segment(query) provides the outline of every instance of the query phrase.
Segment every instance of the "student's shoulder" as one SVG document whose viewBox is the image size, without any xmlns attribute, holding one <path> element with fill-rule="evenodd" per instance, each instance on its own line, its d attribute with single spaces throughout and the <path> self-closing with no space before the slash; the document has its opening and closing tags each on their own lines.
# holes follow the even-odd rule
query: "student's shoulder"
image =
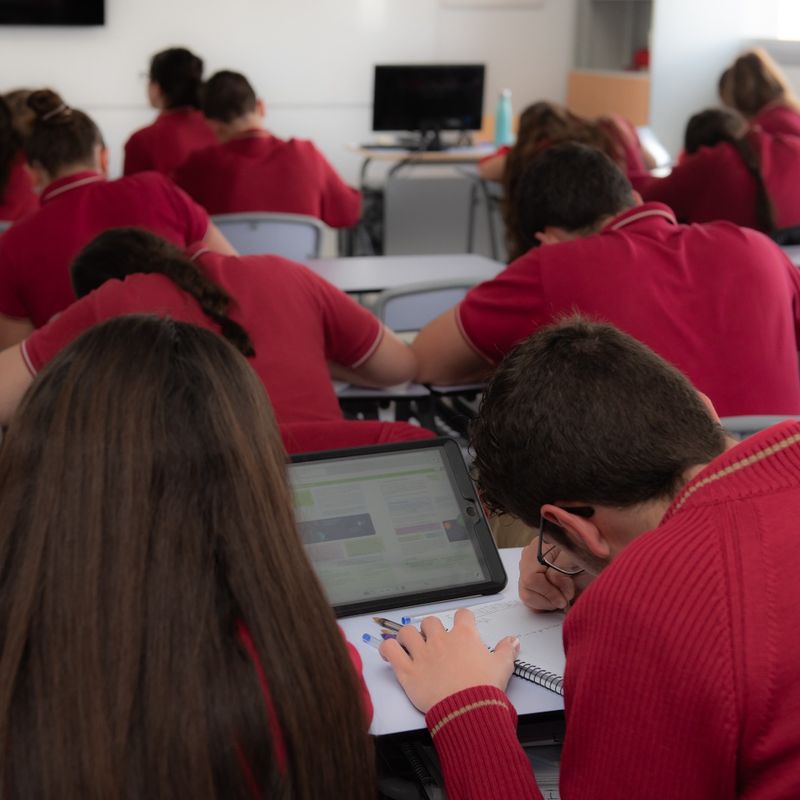
<svg viewBox="0 0 800 800">
<path fill-rule="evenodd" d="M 125 148 L 132 148 L 141 147 L 151 144 L 158 134 L 157 123 L 157 119 L 152 122 L 136 130 L 130 135 L 125 144 Z"/>
</svg>

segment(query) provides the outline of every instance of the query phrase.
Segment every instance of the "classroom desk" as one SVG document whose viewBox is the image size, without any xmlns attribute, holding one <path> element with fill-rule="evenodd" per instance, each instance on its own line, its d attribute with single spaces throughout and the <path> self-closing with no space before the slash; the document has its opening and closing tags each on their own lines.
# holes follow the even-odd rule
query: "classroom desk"
<svg viewBox="0 0 800 800">
<path fill-rule="evenodd" d="M 371 616 L 384 616 L 398 621 L 403 615 L 419 616 L 427 613 L 516 597 L 521 547 L 499 550 L 508 576 L 508 583 L 505 590 L 498 595 L 468 598 L 464 600 L 393 610 L 384 614 L 365 615 L 341 619 L 339 623 L 348 639 L 357 649 L 362 659 L 364 680 L 370 692 L 374 708 L 374 716 L 370 731 L 374 735 L 395 734 L 425 729 L 424 716 L 414 708 L 397 682 L 388 664 L 383 661 L 376 650 L 362 642 L 361 637 L 364 632 L 377 633 L 378 629 Z M 563 699 L 560 695 L 512 675 L 507 694 L 520 715 L 544 714 L 563 710 Z"/>
<path fill-rule="evenodd" d="M 349 150 L 362 158 L 359 183 L 362 189 L 366 187 L 366 178 L 369 166 L 374 161 L 391 164 L 390 175 L 407 166 L 426 165 L 448 165 L 475 164 L 496 150 L 496 146 L 490 142 L 469 146 L 449 147 L 443 150 L 412 150 L 402 147 L 374 147 L 352 144 L 348 146 Z"/>
<path fill-rule="evenodd" d="M 479 282 L 491 279 L 506 267 L 504 263 L 476 254 L 444 255 L 375 256 L 313 259 L 303 262 L 314 272 L 347 293 L 360 294 L 397 288 L 416 283 L 465 279 Z"/>
</svg>

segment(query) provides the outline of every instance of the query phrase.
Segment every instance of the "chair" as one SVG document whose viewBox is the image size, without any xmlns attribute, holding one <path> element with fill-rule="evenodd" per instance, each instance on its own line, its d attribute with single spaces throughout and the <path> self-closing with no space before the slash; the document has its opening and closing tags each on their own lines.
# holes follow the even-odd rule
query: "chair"
<svg viewBox="0 0 800 800">
<path fill-rule="evenodd" d="M 800 245 L 800 225 L 796 225 L 790 227 L 779 229 L 772 232 L 770 236 L 780 247 L 787 247 Z"/>
<path fill-rule="evenodd" d="M 395 331 L 417 331 L 445 311 L 459 303 L 464 297 L 466 293 L 477 282 L 464 279 L 456 279 L 451 281 L 435 281 L 413 284 L 381 292 L 371 304 L 372 312 L 390 328 Z"/>
<path fill-rule="evenodd" d="M 793 420 L 800 421 L 800 415 L 751 415 L 723 417 L 720 421 L 724 429 L 730 433 L 742 438 L 746 438 L 766 428 L 786 420 Z"/>
<path fill-rule="evenodd" d="M 252 212 L 246 213 L 213 215 L 212 220 L 237 251 L 242 255 L 259 254 L 273 254 L 300 261 L 320 257 L 322 238 L 325 227 L 321 221 L 311 216 L 277 213 Z"/>
</svg>

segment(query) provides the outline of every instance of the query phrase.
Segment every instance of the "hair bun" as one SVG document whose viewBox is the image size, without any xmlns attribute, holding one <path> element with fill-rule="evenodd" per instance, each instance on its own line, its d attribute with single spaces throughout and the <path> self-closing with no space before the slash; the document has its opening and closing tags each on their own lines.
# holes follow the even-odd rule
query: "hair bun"
<svg viewBox="0 0 800 800">
<path fill-rule="evenodd" d="M 49 124 L 61 124 L 68 120 L 71 115 L 72 111 L 58 94 L 50 89 L 33 91 L 27 99 L 27 105 L 35 112 L 37 122 Z"/>
</svg>

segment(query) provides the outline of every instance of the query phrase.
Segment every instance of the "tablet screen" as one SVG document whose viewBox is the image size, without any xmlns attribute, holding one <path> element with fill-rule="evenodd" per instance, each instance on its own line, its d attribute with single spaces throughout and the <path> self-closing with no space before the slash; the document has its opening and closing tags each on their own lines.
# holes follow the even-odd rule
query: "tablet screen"
<svg viewBox="0 0 800 800">
<path fill-rule="evenodd" d="M 465 497 L 453 475 L 454 466 L 441 447 L 425 447 L 420 449 L 343 457 L 291 464 L 290 474 L 300 534 L 332 605 L 336 607 L 488 582 L 491 576 L 478 538 L 490 535 L 474 497 Z"/>
</svg>

